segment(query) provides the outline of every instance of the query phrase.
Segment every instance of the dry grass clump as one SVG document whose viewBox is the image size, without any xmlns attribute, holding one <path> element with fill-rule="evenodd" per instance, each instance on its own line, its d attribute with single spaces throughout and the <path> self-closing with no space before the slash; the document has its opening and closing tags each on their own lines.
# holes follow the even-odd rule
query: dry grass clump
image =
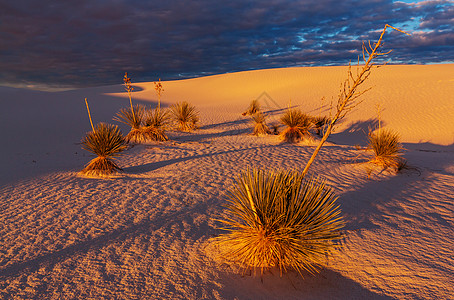
<svg viewBox="0 0 454 300">
<path fill-rule="evenodd" d="M 228 193 L 229 198 L 228 217 L 224 220 L 220 220 L 224 225 L 225 233 L 215 238 L 214 242 L 219 246 L 223 258 L 240 264 L 244 270 L 260 268 L 262 275 L 264 269 L 276 267 L 280 269 L 281 273 L 293 269 L 299 272 L 306 271 L 313 273 L 317 272 L 319 267 L 326 259 L 326 255 L 331 254 L 335 249 L 343 236 L 341 230 L 344 225 L 339 208 L 336 204 L 336 197 L 332 189 L 319 179 L 305 179 L 301 173 L 294 171 L 267 172 L 259 170 L 246 171 L 237 179 L 237 183 Z"/>
<path fill-rule="evenodd" d="M 177 130 L 188 132 L 198 129 L 199 118 L 198 113 L 195 108 L 195 107 L 191 105 L 188 102 L 184 101 L 183 102 L 177 103 L 171 106 L 170 111 L 171 117 L 176 123 Z"/>
<path fill-rule="evenodd" d="M 253 115 L 260 111 L 260 107 L 259 103 L 257 99 L 253 99 L 255 100 L 252 100 L 248 108 L 245 112 L 242 113 L 243 116 L 250 115 L 252 116 Z"/>
<path fill-rule="evenodd" d="M 115 116 L 113 120 L 121 122 L 130 126 L 131 128 L 130 132 L 126 135 L 126 139 L 127 143 L 133 142 L 134 143 L 139 143 L 147 141 L 147 137 L 142 129 L 142 125 L 144 120 L 146 110 L 144 106 L 138 104 L 130 107 L 131 109 L 127 108 L 123 108 L 118 112 L 116 118 Z"/>
<path fill-rule="evenodd" d="M 148 109 L 145 114 L 144 121 L 144 125 L 142 129 L 144 133 L 149 140 L 158 141 L 167 141 L 168 139 L 167 135 L 165 134 L 165 130 L 167 125 L 169 121 L 170 116 L 168 110 L 162 110 L 159 108 L 153 109 Z"/>
<path fill-rule="evenodd" d="M 314 126 L 313 122 L 311 117 L 305 114 L 298 109 L 291 109 L 289 108 L 280 119 L 283 124 L 287 126 L 280 135 L 285 141 L 293 143 L 305 139 L 312 139 L 312 136 L 309 130 Z"/>
<path fill-rule="evenodd" d="M 399 170 L 405 165 L 405 160 L 401 156 L 403 148 L 400 142 L 400 138 L 399 134 L 388 129 L 380 128 L 374 132 L 369 132 L 369 143 L 368 148 L 372 149 L 374 156 L 369 162 L 379 166 L 386 170 L 387 169 L 391 169 L 397 172 Z"/>
<path fill-rule="evenodd" d="M 89 162 L 79 174 L 86 176 L 105 177 L 113 174 L 122 169 L 113 161 L 114 157 L 119 155 L 122 151 L 126 149 L 126 141 L 118 127 L 119 126 L 103 123 L 99 123 L 93 129 L 93 131 L 87 133 L 82 142 L 84 149 L 93 153 L 98 156 Z"/>
<path fill-rule="evenodd" d="M 254 125 L 253 131 L 253 135 L 257 135 L 255 136 L 262 135 L 271 134 L 271 132 L 269 128 L 266 124 L 266 115 L 263 113 L 259 111 L 252 115 L 252 121 Z"/>
</svg>

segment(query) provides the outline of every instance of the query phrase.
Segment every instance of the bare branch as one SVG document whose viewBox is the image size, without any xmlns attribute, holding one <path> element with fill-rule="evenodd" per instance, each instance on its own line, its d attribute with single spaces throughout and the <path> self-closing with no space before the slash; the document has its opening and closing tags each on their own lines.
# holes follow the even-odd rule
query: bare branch
<svg viewBox="0 0 454 300">
<path fill-rule="evenodd" d="M 308 170 L 324 143 L 326 141 L 333 130 L 334 126 L 338 120 L 342 119 L 346 114 L 362 102 L 363 101 L 356 101 L 357 99 L 370 89 L 370 88 L 363 91 L 358 91 L 358 89 L 370 76 L 372 67 L 376 65 L 372 62 L 376 57 L 388 54 L 390 51 L 383 53 L 379 50 L 383 44 L 383 37 L 388 27 L 391 28 L 402 33 L 409 35 L 409 34 L 401 30 L 387 24 L 384 27 L 378 40 L 372 48 L 369 40 L 369 45 L 370 49 L 369 50 L 363 41 L 362 50 L 363 58 L 365 63 L 357 75 L 355 79 L 352 77 L 351 68 L 351 63 L 349 64 L 349 68 L 347 78 L 341 86 L 341 91 L 338 97 L 337 110 L 320 142 L 306 165 L 302 173 L 303 177 L 307 174 Z M 366 54 L 367 52 L 367 60 L 366 58 Z"/>
</svg>

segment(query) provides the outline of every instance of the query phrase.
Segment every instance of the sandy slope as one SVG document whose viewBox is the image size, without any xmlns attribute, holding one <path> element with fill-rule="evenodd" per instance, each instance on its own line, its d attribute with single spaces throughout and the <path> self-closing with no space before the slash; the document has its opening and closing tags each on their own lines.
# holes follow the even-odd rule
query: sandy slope
<svg viewBox="0 0 454 300">
<path fill-rule="evenodd" d="M 255 71 L 164 83 L 164 106 L 183 99 L 192 102 L 200 110 L 203 124 L 202 129 L 193 134 L 170 133 L 172 142 L 135 146 L 118 161 L 126 169 L 123 177 L 111 180 L 84 179 L 74 176 L 91 157 L 77 143 L 89 128 L 83 98 L 88 96 L 95 121 L 109 121 L 118 109 L 128 103 L 120 86 L 50 93 L 1 88 L 0 132 L 3 138 L 0 162 L 0 298 L 51 298 L 136 299 L 140 298 L 197 299 L 453 299 L 454 287 L 454 147 L 454 65 L 431 66 L 386 66 L 374 72 L 369 83 L 374 88 L 364 96 L 365 101 L 341 125 L 321 153 L 311 172 L 323 175 L 336 190 L 347 223 L 345 247 L 337 256 L 329 259 L 320 274 L 302 279 L 292 272 L 283 278 L 268 273 L 262 278 L 238 275 L 236 267 L 218 263 L 214 258 L 216 252 L 206 241 L 219 232 L 211 219 L 223 214 L 224 194 L 239 172 L 247 167 L 276 168 L 302 168 L 314 149 L 308 146 L 283 144 L 273 136 L 259 138 L 248 135 L 251 126 L 240 115 L 251 99 L 259 97 L 263 107 L 270 111 L 270 122 L 276 122 L 289 101 L 307 111 L 318 115 L 321 98 L 335 96 L 346 71 L 344 67 L 298 68 Z M 377 174 L 370 180 L 355 158 L 365 153 L 354 146 L 364 143 L 368 126 L 375 123 L 375 104 L 381 102 L 383 121 L 402 135 L 410 168 L 400 175 Z M 156 101 L 152 83 L 138 83 L 134 95 L 135 100 Z"/>
</svg>

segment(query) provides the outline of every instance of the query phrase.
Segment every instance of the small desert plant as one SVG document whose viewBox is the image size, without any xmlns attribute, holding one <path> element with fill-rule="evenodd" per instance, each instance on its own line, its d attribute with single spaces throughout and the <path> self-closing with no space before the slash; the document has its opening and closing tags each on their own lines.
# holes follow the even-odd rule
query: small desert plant
<svg viewBox="0 0 454 300">
<path fill-rule="evenodd" d="M 389 168 L 395 170 L 396 172 L 400 170 L 405 163 L 405 162 L 401 155 L 403 149 L 400 140 L 399 134 L 396 133 L 388 129 L 379 128 L 378 130 L 369 133 L 369 148 L 373 150 L 374 156 L 369 162 L 382 167 L 385 169 Z"/>
<path fill-rule="evenodd" d="M 126 141 L 118 127 L 119 126 L 102 123 L 98 123 L 93 129 L 93 131 L 87 133 L 82 142 L 84 149 L 93 153 L 98 156 L 89 162 L 80 173 L 81 175 L 90 176 L 100 176 L 98 177 L 108 176 L 122 169 L 113 161 L 114 157 L 119 155 L 122 151 L 126 149 Z"/>
<path fill-rule="evenodd" d="M 288 127 L 281 133 L 281 136 L 285 141 L 290 142 L 296 142 L 302 139 L 310 139 L 313 137 L 309 131 L 313 126 L 312 119 L 311 117 L 303 113 L 298 109 L 291 109 L 289 108 L 284 114 L 281 118 L 281 122 Z"/>
<path fill-rule="evenodd" d="M 189 132 L 198 128 L 199 117 L 195 107 L 191 105 L 188 102 L 184 101 L 183 102 L 177 103 L 171 106 L 170 110 L 172 119 L 176 122 L 177 130 Z"/>
<path fill-rule="evenodd" d="M 325 260 L 327 255 L 333 252 L 343 236 L 341 230 L 344 225 L 340 210 L 336 204 L 336 197 L 332 189 L 319 179 L 305 179 L 303 175 L 296 171 L 287 171 L 269 172 L 258 170 L 248 170 L 239 177 L 235 186 L 228 191 L 229 202 L 228 208 L 228 217 L 224 220 L 219 220 L 224 226 L 225 233 L 215 238 L 214 242 L 218 245 L 223 258 L 241 264 L 244 270 L 259 268 L 263 275 L 263 270 L 275 267 L 279 268 L 281 273 L 291 269 L 297 270 L 301 275 L 303 270 L 313 273 L 317 272 L 319 267 Z"/>
<path fill-rule="evenodd" d="M 271 132 L 269 128 L 266 124 L 266 115 L 263 113 L 259 111 L 252 115 L 252 121 L 254 125 L 253 131 L 253 135 L 263 135 L 270 134 Z"/>
<path fill-rule="evenodd" d="M 330 121 L 328 117 L 324 116 L 317 116 L 319 117 L 314 117 L 312 118 L 312 122 L 316 131 L 316 134 L 320 136 L 323 128 L 326 125 L 330 123 Z"/>
<path fill-rule="evenodd" d="M 83 148 L 97 155 L 98 157 L 90 161 L 80 173 L 78 174 L 86 176 L 102 177 L 111 175 L 122 169 L 113 161 L 114 157 L 119 155 L 122 151 L 126 149 L 126 141 L 118 127 L 110 124 L 100 123 L 95 126 L 94 128 L 87 99 L 86 97 L 85 99 L 86 106 L 92 130 L 91 132 L 88 132 L 82 140 Z"/>
<path fill-rule="evenodd" d="M 119 155 L 119 153 L 126 149 L 125 140 L 118 127 L 119 126 L 103 123 L 98 123 L 92 132 L 87 133 L 82 142 L 84 149 L 97 155 L 98 157 L 90 161 L 80 173 L 87 176 L 108 176 L 122 169 L 113 161 L 114 157 Z"/>
<path fill-rule="evenodd" d="M 165 133 L 166 124 L 167 126 L 169 119 L 169 114 L 167 110 L 162 110 L 159 108 L 154 109 L 154 110 L 150 108 L 146 111 L 144 119 L 144 125 L 142 129 L 149 140 L 160 141 L 165 141 L 169 139 Z"/>
<path fill-rule="evenodd" d="M 145 107 L 141 105 L 137 104 L 130 109 L 128 108 L 123 108 L 118 112 L 116 117 L 114 117 L 114 120 L 128 125 L 131 127 L 131 131 L 127 134 L 126 139 L 127 143 L 131 142 L 140 143 L 146 141 L 147 139 L 143 132 L 142 127 L 145 115 Z"/>
<path fill-rule="evenodd" d="M 258 112 L 260 111 L 260 107 L 259 103 L 257 99 L 253 99 L 255 100 L 252 100 L 248 108 L 245 112 L 242 113 L 243 116 L 249 115 L 253 115 Z"/>
</svg>

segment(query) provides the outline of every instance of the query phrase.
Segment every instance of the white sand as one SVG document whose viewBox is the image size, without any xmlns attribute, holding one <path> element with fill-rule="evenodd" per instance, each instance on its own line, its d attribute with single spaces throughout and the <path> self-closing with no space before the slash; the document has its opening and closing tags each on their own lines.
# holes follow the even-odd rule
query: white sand
<svg viewBox="0 0 454 300">
<path fill-rule="evenodd" d="M 208 238 L 220 233 L 212 219 L 223 215 L 224 193 L 233 183 L 238 173 L 247 167 L 274 168 L 302 168 L 314 149 L 303 145 L 282 144 L 274 136 L 253 138 L 248 120 L 240 116 L 251 100 L 265 93 L 259 100 L 265 110 L 270 111 L 270 122 L 277 122 L 282 111 L 290 103 L 316 115 L 322 103 L 326 111 L 332 97 L 336 98 L 340 84 L 345 77 L 346 67 L 293 68 L 245 72 L 179 81 L 163 82 L 163 106 L 185 99 L 198 107 L 203 125 L 199 131 L 189 134 L 170 132 L 171 142 L 135 146 L 118 160 L 125 170 L 124 177 L 110 180 L 86 179 L 74 176 L 92 157 L 77 144 L 90 128 L 83 98 L 88 97 L 94 121 L 112 122 L 112 115 L 129 103 L 121 85 L 53 93 L 1 88 L 0 132 L 3 139 L 0 158 L 0 298 L 69 299 L 391 299 L 453 299 L 454 293 L 454 64 L 423 66 L 386 66 L 374 71 L 368 84 L 374 88 L 363 96 L 364 102 L 348 115 L 322 150 L 310 173 L 324 176 L 335 189 L 347 223 L 345 246 L 335 257 L 328 258 L 320 274 L 302 279 L 292 272 L 282 278 L 275 272 L 259 277 L 238 275 L 236 267 L 218 263 L 214 258 L 215 252 L 207 243 Z M 362 153 L 355 145 L 364 145 L 368 126 L 376 124 L 376 103 L 381 103 L 383 124 L 401 133 L 410 169 L 399 175 L 383 173 L 368 179 L 365 170 L 353 162 Z M 132 101 L 157 103 L 153 83 L 138 83 Z"/>
</svg>

